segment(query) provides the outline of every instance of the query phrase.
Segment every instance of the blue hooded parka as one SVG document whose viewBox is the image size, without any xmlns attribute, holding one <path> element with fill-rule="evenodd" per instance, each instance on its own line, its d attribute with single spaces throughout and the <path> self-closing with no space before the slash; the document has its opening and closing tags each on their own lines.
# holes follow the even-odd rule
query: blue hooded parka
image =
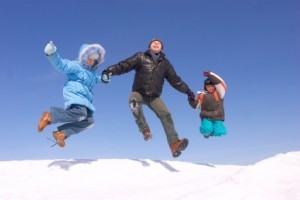
<svg viewBox="0 0 300 200">
<path fill-rule="evenodd" d="M 78 60 L 74 60 L 62 59 L 56 51 L 53 55 L 48 56 L 48 58 L 53 67 L 62 73 L 66 74 L 66 81 L 63 90 L 63 95 L 66 109 L 70 107 L 73 104 L 81 105 L 86 107 L 93 112 L 95 111 L 95 107 L 93 105 L 93 100 L 94 96 L 93 92 L 93 88 L 95 84 L 101 82 L 101 77 L 96 74 L 96 69 L 104 60 L 105 50 L 101 45 L 97 44 L 85 44 L 80 48 Z M 91 66 L 86 63 L 88 58 L 92 58 L 96 60 L 95 65 Z"/>
</svg>

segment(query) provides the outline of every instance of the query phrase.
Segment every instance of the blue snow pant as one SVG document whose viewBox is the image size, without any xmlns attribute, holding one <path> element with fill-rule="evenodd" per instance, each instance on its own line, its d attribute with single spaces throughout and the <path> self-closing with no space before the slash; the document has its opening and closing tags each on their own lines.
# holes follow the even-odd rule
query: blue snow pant
<svg viewBox="0 0 300 200">
<path fill-rule="evenodd" d="M 142 106 L 143 104 L 148 106 L 156 115 L 160 120 L 163 126 L 167 139 L 169 145 L 179 140 L 178 135 L 174 127 L 174 124 L 170 113 L 162 100 L 158 97 L 151 97 L 143 95 L 137 92 L 132 92 L 129 98 L 129 104 L 131 103 L 133 99 L 135 99 L 138 105 L 136 109 L 132 110 L 135 121 L 140 131 L 141 132 L 142 132 L 146 129 L 150 129 L 148 123 L 147 123 L 144 115 Z"/>
<path fill-rule="evenodd" d="M 51 124 L 60 123 L 66 123 L 62 125 L 57 127 L 58 131 L 61 131 L 65 133 L 66 137 L 68 137 L 74 134 L 76 134 L 82 131 L 92 127 L 94 123 L 93 114 L 94 113 L 87 108 L 87 107 L 75 104 L 73 104 L 69 108 L 65 109 L 57 107 L 51 107 L 50 111 L 51 119 Z"/>
<path fill-rule="evenodd" d="M 219 136 L 226 135 L 227 133 L 227 131 L 223 123 L 223 121 L 219 120 L 208 120 L 207 118 L 203 118 L 201 121 L 201 124 L 199 128 L 201 134 L 207 136 L 211 135 L 212 136 Z"/>
</svg>

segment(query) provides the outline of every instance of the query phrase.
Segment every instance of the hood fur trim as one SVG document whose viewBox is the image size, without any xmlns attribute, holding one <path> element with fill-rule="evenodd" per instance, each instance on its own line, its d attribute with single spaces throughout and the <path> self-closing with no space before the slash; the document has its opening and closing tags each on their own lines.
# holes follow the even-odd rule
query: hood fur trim
<svg viewBox="0 0 300 200">
<path fill-rule="evenodd" d="M 105 53 L 105 49 L 99 44 L 85 44 L 80 48 L 79 55 L 79 62 L 85 67 L 90 69 L 91 68 L 96 68 L 101 64 L 104 62 Z M 97 63 L 95 66 L 88 65 L 87 60 L 90 58 L 96 59 Z"/>
</svg>

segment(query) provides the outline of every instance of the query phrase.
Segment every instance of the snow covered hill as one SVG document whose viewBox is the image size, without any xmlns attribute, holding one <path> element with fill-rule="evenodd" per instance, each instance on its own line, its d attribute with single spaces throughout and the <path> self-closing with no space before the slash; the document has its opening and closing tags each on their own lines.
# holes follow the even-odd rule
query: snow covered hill
<svg viewBox="0 0 300 200">
<path fill-rule="evenodd" d="M 300 200 L 300 152 L 292 152 L 284 154 L 280 154 L 268 159 L 259 162 L 254 165 L 244 166 L 201 164 L 173 161 L 130 159 L 101 159 L 97 160 L 87 159 L 51 160 L 0 161 L 0 200 L 7 200 L 96 200 L 174 200 L 272 200 Z"/>
</svg>

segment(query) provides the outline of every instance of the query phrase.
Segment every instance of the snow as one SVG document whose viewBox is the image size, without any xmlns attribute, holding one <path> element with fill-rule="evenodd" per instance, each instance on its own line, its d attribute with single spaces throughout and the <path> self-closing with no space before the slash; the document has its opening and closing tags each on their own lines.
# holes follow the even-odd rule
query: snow
<svg viewBox="0 0 300 200">
<path fill-rule="evenodd" d="M 253 165 L 245 166 L 204 164 L 175 161 L 152 160 L 146 159 L 101 159 L 95 160 L 89 159 L 43 160 L 0 161 L 0 200 L 7 200 L 82 200 L 149 200 L 181 200 L 285 200 L 300 200 L 300 151 L 277 155 L 261 161 Z"/>
</svg>

